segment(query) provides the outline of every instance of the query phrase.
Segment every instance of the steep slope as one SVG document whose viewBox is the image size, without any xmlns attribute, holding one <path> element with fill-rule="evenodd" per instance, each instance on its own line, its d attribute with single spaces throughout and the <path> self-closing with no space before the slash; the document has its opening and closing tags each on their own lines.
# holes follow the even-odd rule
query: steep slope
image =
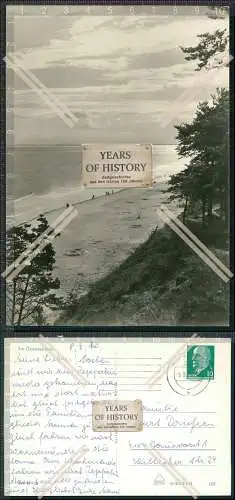
<svg viewBox="0 0 235 500">
<path fill-rule="evenodd" d="M 138 247 L 125 261 L 112 272 L 94 284 L 87 295 L 77 300 L 72 296 L 57 323 L 101 325 L 139 325 L 143 324 L 168 325 L 224 325 L 228 324 L 229 304 L 229 286 L 219 277 L 168 227 L 164 226 L 162 229 L 154 231 L 146 242 Z M 227 233 L 218 219 L 212 219 L 209 226 L 204 229 L 198 221 L 192 221 L 186 224 L 198 238 L 213 251 L 221 261 L 228 265 Z"/>
</svg>

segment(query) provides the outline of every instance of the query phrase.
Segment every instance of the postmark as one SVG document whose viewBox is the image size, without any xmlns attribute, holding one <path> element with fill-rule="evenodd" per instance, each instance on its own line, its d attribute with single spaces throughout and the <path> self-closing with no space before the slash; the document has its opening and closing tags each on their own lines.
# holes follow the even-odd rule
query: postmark
<svg viewBox="0 0 235 500">
<path fill-rule="evenodd" d="M 214 346 L 210 345 L 192 345 L 187 347 L 187 379 L 192 379 L 203 380 L 214 379 L 214 358 L 215 360 Z"/>
<path fill-rule="evenodd" d="M 185 366 L 181 363 L 182 364 L 170 368 L 167 373 L 167 379 L 168 383 L 173 391 L 180 395 L 185 396 L 195 396 L 203 392 L 207 387 L 211 379 L 192 380 L 187 378 L 186 370 Z"/>
<path fill-rule="evenodd" d="M 182 396 L 196 396 L 202 392 L 206 389 L 211 379 L 192 380 L 187 378 L 186 367 L 182 364 L 170 368 L 167 373 L 167 381 L 172 390 L 178 394 Z"/>
<path fill-rule="evenodd" d="M 152 146 L 147 144 L 122 144 L 124 145 L 116 144 L 105 145 L 103 144 L 84 144 L 82 147 L 83 154 L 82 169 L 82 180 L 83 186 L 90 189 L 97 188 L 115 188 L 152 187 Z"/>
<path fill-rule="evenodd" d="M 92 401 L 92 429 L 96 432 L 138 432 L 143 430 L 143 408 L 141 400 L 128 401 L 120 400 L 104 400 L 100 401 Z"/>
</svg>

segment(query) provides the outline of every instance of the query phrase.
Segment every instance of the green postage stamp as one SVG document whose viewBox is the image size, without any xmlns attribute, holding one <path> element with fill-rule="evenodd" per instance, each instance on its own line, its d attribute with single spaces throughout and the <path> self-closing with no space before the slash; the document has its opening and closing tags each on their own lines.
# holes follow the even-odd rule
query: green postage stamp
<svg viewBox="0 0 235 500">
<path fill-rule="evenodd" d="M 200 380 L 205 379 L 214 379 L 214 346 L 210 345 L 192 345 L 187 347 L 187 379 L 198 379 Z"/>
</svg>

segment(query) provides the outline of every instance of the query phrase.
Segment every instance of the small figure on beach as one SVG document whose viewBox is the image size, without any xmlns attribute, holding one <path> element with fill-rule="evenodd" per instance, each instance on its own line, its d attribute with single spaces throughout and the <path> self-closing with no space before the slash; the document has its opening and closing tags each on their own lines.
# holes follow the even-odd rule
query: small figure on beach
<svg viewBox="0 0 235 500">
<path fill-rule="evenodd" d="M 70 203 L 66 203 L 66 208 L 69 208 L 70 207 Z"/>
<path fill-rule="evenodd" d="M 92 193 L 92 199 L 96 198 L 95 197 L 94 193 L 93 195 Z"/>
</svg>

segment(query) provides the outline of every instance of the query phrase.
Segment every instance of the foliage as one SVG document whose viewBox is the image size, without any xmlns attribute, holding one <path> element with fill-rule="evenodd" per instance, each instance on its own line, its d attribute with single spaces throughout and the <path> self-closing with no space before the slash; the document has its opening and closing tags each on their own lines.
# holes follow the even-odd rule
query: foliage
<svg viewBox="0 0 235 500">
<path fill-rule="evenodd" d="M 226 53 L 228 48 L 229 38 L 227 29 L 222 30 L 217 29 L 213 34 L 207 32 L 199 35 L 197 37 L 201 41 L 194 47 L 180 47 L 182 51 L 185 55 L 185 60 L 190 61 L 197 61 L 196 71 L 200 71 L 202 68 L 209 69 L 213 64 L 213 67 L 218 67 L 224 62 L 223 60 L 227 54 Z M 228 66 L 228 61 L 224 63 Z"/>
<path fill-rule="evenodd" d="M 185 157 L 190 159 L 184 171 L 171 177 L 167 191 L 170 196 L 170 200 L 179 199 L 184 205 L 184 221 L 197 206 L 201 212 L 203 224 L 205 224 L 212 215 L 213 209 L 219 207 L 219 215 L 227 225 L 228 213 L 228 205 L 227 201 L 229 196 L 228 181 L 229 149 L 229 92 L 225 89 L 217 89 L 216 94 L 211 96 L 210 101 L 200 102 L 197 108 L 196 114 L 191 123 L 184 123 L 175 127 L 177 131 L 177 152 L 181 158 Z M 217 30 L 212 36 L 207 33 L 199 36 L 206 42 L 194 48 L 182 49 L 187 54 L 186 59 L 199 59 L 199 69 L 206 64 L 215 47 L 222 50 L 225 45 L 223 38 L 224 33 Z M 213 48 L 208 48 L 208 38 L 213 40 Z"/>
<path fill-rule="evenodd" d="M 60 307 L 61 303 L 60 299 L 52 291 L 60 289 L 60 282 L 58 278 L 54 278 L 53 274 L 55 262 L 55 252 L 52 243 L 48 243 L 32 260 L 28 260 L 25 266 L 13 280 L 7 283 L 7 291 L 8 295 L 7 302 L 7 307 L 10 318 L 11 324 L 21 325 L 28 321 L 35 324 L 42 324 L 46 322 L 45 311 L 47 307 L 51 310 L 55 310 Z M 48 221 L 44 215 L 40 215 L 34 227 L 27 223 L 19 226 L 15 226 L 10 229 L 7 234 L 7 246 L 8 266 L 12 263 L 38 238 L 49 228 Z"/>
</svg>

